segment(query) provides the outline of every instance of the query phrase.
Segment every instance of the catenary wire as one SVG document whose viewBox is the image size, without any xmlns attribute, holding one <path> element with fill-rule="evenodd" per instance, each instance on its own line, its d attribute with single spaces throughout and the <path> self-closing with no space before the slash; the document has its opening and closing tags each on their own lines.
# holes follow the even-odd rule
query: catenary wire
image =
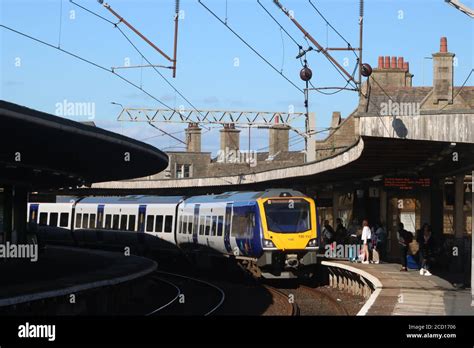
<svg viewBox="0 0 474 348">
<path fill-rule="evenodd" d="M 208 7 L 200 0 L 198 0 L 198 3 L 202 6 L 214 17 L 228 29 L 241 41 L 258 56 L 268 65 L 276 72 L 280 75 L 288 82 L 294 87 L 302 93 L 304 94 L 304 91 L 293 82 L 285 75 L 282 73 L 272 64 L 265 58 L 254 48 L 244 39 L 233 29 L 228 25 Z"/>
</svg>

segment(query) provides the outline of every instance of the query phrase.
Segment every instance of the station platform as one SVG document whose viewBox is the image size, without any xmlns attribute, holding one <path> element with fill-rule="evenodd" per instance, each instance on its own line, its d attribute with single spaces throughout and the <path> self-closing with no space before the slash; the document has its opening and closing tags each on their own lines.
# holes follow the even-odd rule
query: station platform
<svg viewBox="0 0 474 348">
<path fill-rule="evenodd" d="M 326 260 L 321 262 L 325 267 L 340 268 L 358 274 L 372 284 L 373 291 L 359 315 L 474 315 L 474 308 L 471 304 L 471 289 L 456 289 L 451 283 L 434 274 L 430 276 L 420 275 L 418 270 L 410 270 L 406 272 L 400 272 L 400 265 L 392 263 L 374 264 L 363 264 L 346 261 Z"/>
<path fill-rule="evenodd" d="M 126 283 L 143 277 L 155 271 L 157 266 L 155 262 L 145 258 L 134 256 L 126 256 L 122 253 L 48 245 L 35 263 L 22 259 L 0 259 L 0 310 L 10 306 L 47 300 L 73 294 L 86 293 L 90 291 Z"/>
</svg>

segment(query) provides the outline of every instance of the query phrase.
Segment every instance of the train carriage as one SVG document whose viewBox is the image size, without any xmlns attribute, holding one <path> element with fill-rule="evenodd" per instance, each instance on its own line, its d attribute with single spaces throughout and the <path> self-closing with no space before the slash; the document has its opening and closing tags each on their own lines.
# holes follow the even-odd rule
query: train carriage
<svg viewBox="0 0 474 348">
<path fill-rule="evenodd" d="M 301 275 L 316 263 L 318 228 L 316 221 L 316 210 L 314 201 L 297 191 L 286 189 L 275 189 L 255 192 L 230 192 L 217 195 L 208 195 L 188 197 L 144 196 L 104 197 L 93 197 L 68 200 L 62 203 L 32 203 L 29 207 L 30 221 L 35 221 L 41 225 L 58 226 L 72 231 L 76 243 L 89 244 L 123 245 L 138 244 L 150 249 L 160 251 L 179 248 L 185 253 L 197 256 L 223 256 L 233 258 L 257 276 Z"/>
</svg>

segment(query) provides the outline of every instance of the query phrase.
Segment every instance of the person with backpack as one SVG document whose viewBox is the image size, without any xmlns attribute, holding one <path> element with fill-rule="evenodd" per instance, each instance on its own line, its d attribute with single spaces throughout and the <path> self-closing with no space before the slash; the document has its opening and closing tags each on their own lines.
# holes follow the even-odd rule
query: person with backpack
<svg viewBox="0 0 474 348">
<path fill-rule="evenodd" d="M 386 260 L 386 245 L 387 235 L 382 223 L 379 220 L 376 224 L 374 233 L 375 237 L 373 245 L 374 245 L 374 249 L 378 255 L 378 262 L 377 261 L 374 256 L 374 262 L 379 263 Z"/>
<path fill-rule="evenodd" d="M 344 226 L 341 218 L 337 218 L 336 221 L 336 229 L 335 233 L 336 237 L 335 237 L 337 244 L 342 244 L 344 243 L 346 238 L 347 232 L 346 228 Z"/>
<path fill-rule="evenodd" d="M 435 244 L 432 234 L 431 228 L 429 224 L 424 224 L 417 239 L 419 245 L 420 267 L 420 275 L 430 276 L 432 275 L 429 270 L 431 265 L 434 258 L 434 254 Z"/>
<path fill-rule="evenodd" d="M 334 240 L 335 234 L 335 232 L 333 228 L 329 223 L 329 220 L 324 220 L 324 224 L 322 232 L 323 241 L 325 245 L 331 244 Z"/>
<path fill-rule="evenodd" d="M 413 237 L 412 233 L 404 229 L 404 225 L 401 221 L 398 226 L 399 227 L 398 232 L 398 239 L 400 247 L 401 261 L 402 267 L 399 271 L 408 271 L 407 266 L 407 260 L 408 250 L 409 244 L 413 241 Z"/>
</svg>

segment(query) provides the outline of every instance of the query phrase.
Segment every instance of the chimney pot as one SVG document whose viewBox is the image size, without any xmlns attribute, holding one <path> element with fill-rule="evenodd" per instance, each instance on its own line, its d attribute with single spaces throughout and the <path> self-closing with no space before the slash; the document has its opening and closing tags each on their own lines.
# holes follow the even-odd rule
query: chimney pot
<svg viewBox="0 0 474 348">
<path fill-rule="evenodd" d="M 440 52 L 443 53 L 447 53 L 448 51 L 447 42 L 447 38 L 445 37 L 441 37 L 440 42 Z"/>
<path fill-rule="evenodd" d="M 398 57 L 398 63 L 397 68 L 399 69 L 403 69 L 404 63 L 404 58 L 402 57 Z"/>
<path fill-rule="evenodd" d="M 397 58 L 394 56 L 392 56 L 391 61 L 391 69 L 396 69 L 397 65 Z"/>
<path fill-rule="evenodd" d="M 378 67 L 379 69 L 383 69 L 384 65 L 384 60 L 383 56 L 379 56 L 378 59 Z"/>
<path fill-rule="evenodd" d="M 409 63 L 408 62 L 404 62 L 403 65 L 403 69 L 408 72 L 409 70 Z"/>
<path fill-rule="evenodd" d="M 390 58 L 389 56 L 385 56 L 385 60 L 384 67 L 385 69 L 389 69 L 390 67 Z"/>
</svg>

